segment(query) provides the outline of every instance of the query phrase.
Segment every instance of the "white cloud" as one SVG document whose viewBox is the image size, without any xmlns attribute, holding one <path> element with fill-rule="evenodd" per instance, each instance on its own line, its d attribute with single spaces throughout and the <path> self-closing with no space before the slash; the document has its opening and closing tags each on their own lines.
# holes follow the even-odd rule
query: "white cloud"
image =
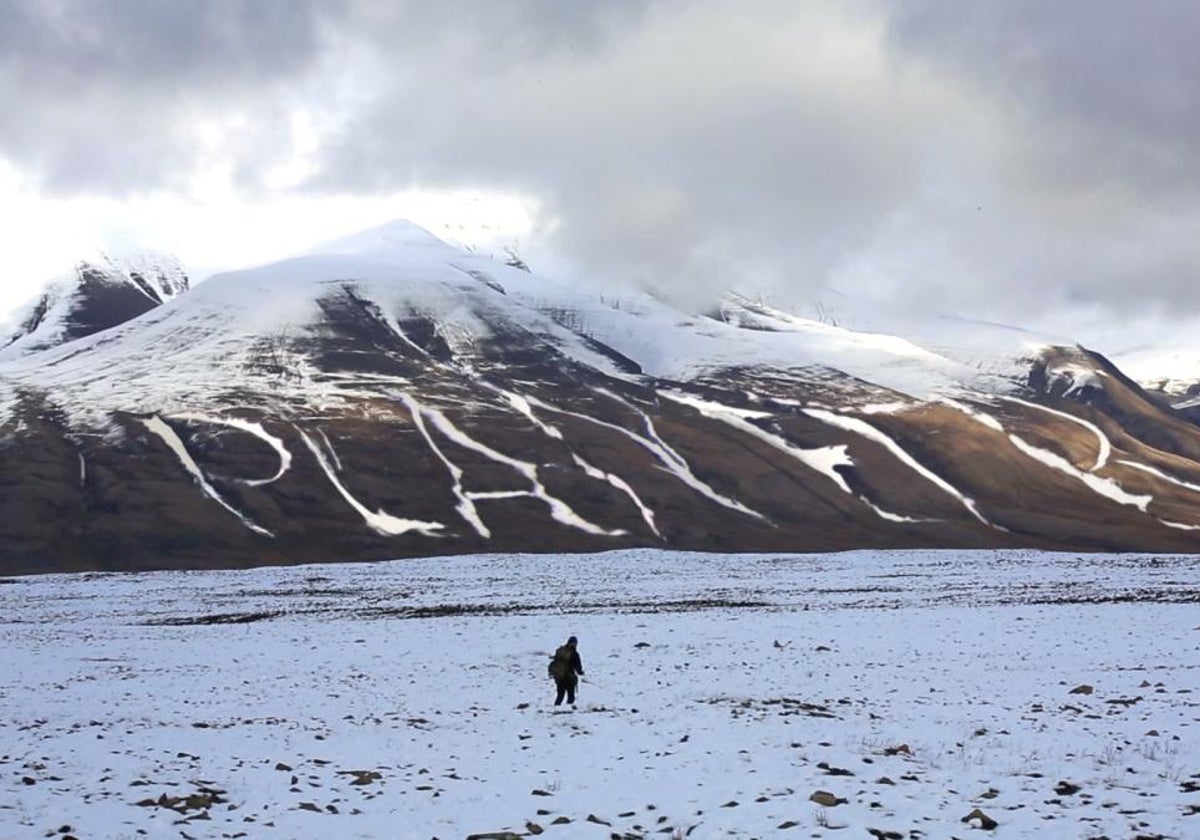
<svg viewBox="0 0 1200 840">
<path fill-rule="evenodd" d="M 685 292 L 697 306 L 715 289 L 735 284 L 800 301 L 858 295 L 880 310 L 935 311 L 1023 323 L 1089 340 L 1130 315 L 1170 321 L 1200 310 L 1193 290 L 1200 275 L 1200 171 L 1192 146 L 1199 130 L 1193 37 L 1200 14 L 1186 4 L 939 0 L 820 2 L 703 0 L 590 4 L 537 0 L 444 3 L 296 0 L 284 21 L 253 0 L 216 0 L 203 4 L 0 1 L 0 86 L 14 102 L 0 117 L 0 210 L 19 243 L 0 291 L 0 307 L 27 274 L 74 258 L 65 240 L 118 228 L 177 245 L 186 260 L 206 265 L 258 260 L 395 215 L 428 224 L 462 209 L 462 195 L 488 195 L 486 217 L 523 218 L 523 235 L 554 251 L 554 269 Z M 520 212 L 497 209 L 506 197 L 517 196 Z M 430 196 L 456 194 L 447 211 Z"/>
</svg>

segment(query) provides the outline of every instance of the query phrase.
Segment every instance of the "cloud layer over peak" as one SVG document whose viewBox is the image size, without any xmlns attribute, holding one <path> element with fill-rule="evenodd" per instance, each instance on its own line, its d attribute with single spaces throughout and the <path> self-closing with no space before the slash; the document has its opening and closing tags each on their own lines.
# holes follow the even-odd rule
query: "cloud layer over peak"
<svg viewBox="0 0 1200 840">
<path fill-rule="evenodd" d="M 146 191 L 194 189 L 198 179 L 223 176 L 248 197 L 285 192 L 379 195 L 407 188 L 492 189 L 529 196 L 541 208 L 550 243 L 574 271 L 614 281 L 648 284 L 701 305 L 713 290 L 734 286 L 771 291 L 792 301 L 836 301 L 841 291 L 895 310 L 936 311 L 1028 323 L 1068 306 L 1093 318 L 1193 314 L 1200 263 L 1200 163 L 1191 145 L 1200 132 L 1199 6 L 1159 0 L 1144 3 L 914 0 L 905 3 L 667 0 L 591 4 L 522 0 L 507 3 L 213 0 L 205 3 L 0 0 L 0 87 L 14 106 L 0 110 L 0 157 L 42 189 L 62 195 L 137 195 Z"/>
</svg>

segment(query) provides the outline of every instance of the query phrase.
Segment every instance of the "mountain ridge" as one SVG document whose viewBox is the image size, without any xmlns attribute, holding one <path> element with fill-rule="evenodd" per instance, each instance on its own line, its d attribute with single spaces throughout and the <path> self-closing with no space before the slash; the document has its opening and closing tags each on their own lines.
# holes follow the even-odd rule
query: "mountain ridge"
<svg viewBox="0 0 1200 840">
<path fill-rule="evenodd" d="M 77 263 L 72 273 L 61 276 L 47 285 L 44 291 L 11 316 L 9 325 L 0 327 L 0 360 L 14 358 L 58 346 L 123 324 L 187 291 L 190 285 L 188 276 L 176 257 L 156 252 L 144 251 L 119 256 L 104 252 Z"/>
<path fill-rule="evenodd" d="M 614 295 L 565 284 L 452 247 L 405 222 L 354 235 L 280 262 L 216 276 L 106 329 L 0 359 L 0 568 L 15 571 L 232 566 L 498 551 L 584 551 L 641 546 L 724 551 L 827 550 L 861 547 L 1016 547 L 1182 551 L 1200 544 L 1200 429 L 1150 396 L 1100 355 L 1022 335 L 941 352 L 897 336 L 863 333 L 793 315 L 732 293 L 709 315 L 684 312 L 649 294 Z"/>
</svg>

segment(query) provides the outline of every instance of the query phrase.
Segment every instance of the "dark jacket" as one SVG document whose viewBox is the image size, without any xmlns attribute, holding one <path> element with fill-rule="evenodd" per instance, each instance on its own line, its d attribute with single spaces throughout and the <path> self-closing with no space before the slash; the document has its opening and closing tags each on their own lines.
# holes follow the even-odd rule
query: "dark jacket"
<svg viewBox="0 0 1200 840">
<path fill-rule="evenodd" d="M 578 651 L 573 645 L 563 645 L 556 652 L 549 666 L 549 675 L 559 683 L 575 683 L 578 675 L 583 675 L 584 671 Z M 566 673 L 559 673 L 555 666 L 560 658 L 560 654 L 566 655 L 569 650 L 569 666 Z"/>
</svg>

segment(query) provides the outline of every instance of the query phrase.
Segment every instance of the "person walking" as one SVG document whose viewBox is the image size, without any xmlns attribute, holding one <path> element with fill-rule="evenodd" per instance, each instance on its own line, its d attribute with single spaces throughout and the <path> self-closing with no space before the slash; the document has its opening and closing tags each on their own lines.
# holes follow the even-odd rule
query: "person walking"
<svg viewBox="0 0 1200 840">
<path fill-rule="evenodd" d="M 576 636 L 571 636 L 565 643 L 557 649 L 549 664 L 548 669 L 549 676 L 555 681 L 556 689 L 555 707 L 561 705 L 565 699 L 569 705 L 574 706 L 578 676 L 582 676 L 584 672 L 579 654 L 577 650 L 577 640 Z"/>
</svg>

